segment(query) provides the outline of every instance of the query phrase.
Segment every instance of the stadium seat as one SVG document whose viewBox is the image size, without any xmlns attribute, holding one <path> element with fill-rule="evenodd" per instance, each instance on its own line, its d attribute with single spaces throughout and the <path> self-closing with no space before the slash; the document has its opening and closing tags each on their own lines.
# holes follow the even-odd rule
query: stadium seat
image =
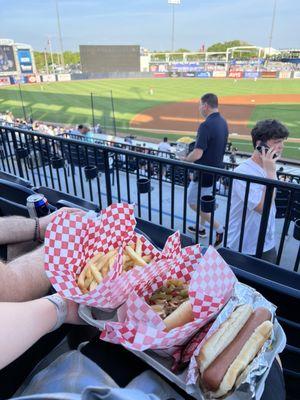
<svg viewBox="0 0 300 400">
<path fill-rule="evenodd" d="M 19 184 L 19 185 L 24 186 L 28 188 L 32 188 L 33 187 L 30 181 L 28 181 L 22 178 L 20 178 L 12 174 L 6 172 L 0 171 L 0 179 L 3 180 L 10 181 Z"/>
<path fill-rule="evenodd" d="M 35 193 L 33 189 L 24 186 L 14 182 L 2 179 L 0 179 L 0 189 L 1 197 L 2 197 L 8 200 L 25 205 L 26 205 L 26 201 L 29 195 L 35 194 Z"/>
<path fill-rule="evenodd" d="M 36 192 L 41 193 L 47 198 L 48 202 L 57 208 L 66 207 L 76 207 L 81 208 L 85 210 L 93 210 L 97 212 L 100 211 L 99 207 L 95 204 L 79 198 L 56 190 L 42 186 L 38 188 L 37 187 Z"/>
<path fill-rule="evenodd" d="M 247 271 L 253 274 L 295 289 L 300 290 L 300 274 L 295 273 L 284 269 L 265 261 L 249 256 L 243 254 L 226 248 L 220 248 L 218 251 L 219 253 L 224 259 L 228 264 L 242 270 Z"/>
<path fill-rule="evenodd" d="M 150 238 L 154 245 L 159 248 L 162 249 L 168 237 L 174 233 L 175 231 L 153 223 L 148 221 L 143 220 L 139 218 L 136 218 L 137 223 L 136 227 Z M 181 242 L 182 247 L 193 245 L 195 243 L 192 238 L 184 234 L 180 234 Z"/>
</svg>

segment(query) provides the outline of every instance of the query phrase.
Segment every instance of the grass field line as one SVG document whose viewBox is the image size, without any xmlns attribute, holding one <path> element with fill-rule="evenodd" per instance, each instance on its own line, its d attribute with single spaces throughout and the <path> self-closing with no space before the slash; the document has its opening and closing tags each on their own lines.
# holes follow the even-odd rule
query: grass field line
<svg viewBox="0 0 300 400">
<path fill-rule="evenodd" d="M 195 135 L 196 132 L 192 131 L 188 132 L 179 130 L 172 130 L 172 132 L 169 130 L 158 129 L 136 128 L 131 127 L 130 130 L 137 131 L 143 131 L 151 133 L 151 132 L 156 133 L 160 133 L 165 134 L 170 133 L 168 134 L 173 134 L 192 135 L 190 134 Z M 230 139 L 238 139 L 251 141 L 251 137 L 248 135 L 241 135 L 237 133 L 232 133 L 228 135 Z M 288 137 L 287 142 L 292 143 L 300 143 L 300 138 L 289 138 Z M 116 129 L 120 130 L 125 129 L 123 130 L 128 130 L 128 128 L 125 128 L 119 127 Z"/>
</svg>

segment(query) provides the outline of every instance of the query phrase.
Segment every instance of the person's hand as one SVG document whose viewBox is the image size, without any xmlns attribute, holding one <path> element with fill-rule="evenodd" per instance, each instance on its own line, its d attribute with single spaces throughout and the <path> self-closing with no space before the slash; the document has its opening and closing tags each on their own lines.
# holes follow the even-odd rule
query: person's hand
<svg viewBox="0 0 300 400">
<path fill-rule="evenodd" d="M 78 215 L 83 216 L 86 214 L 86 211 L 81 210 L 81 209 L 64 207 L 46 216 L 39 219 L 40 229 L 40 233 L 41 239 L 44 239 L 45 232 L 47 227 L 52 220 L 58 215 L 64 212 L 68 212 L 69 213 Z"/>
<path fill-rule="evenodd" d="M 279 159 L 280 155 L 277 155 L 275 151 L 274 147 L 271 148 L 266 151 L 265 147 L 262 147 L 261 159 L 262 161 L 263 169 L 264 169 L 266 173 L 268 178 L 272 179 L 276 179 L 276 161 Z"/>
</svg>

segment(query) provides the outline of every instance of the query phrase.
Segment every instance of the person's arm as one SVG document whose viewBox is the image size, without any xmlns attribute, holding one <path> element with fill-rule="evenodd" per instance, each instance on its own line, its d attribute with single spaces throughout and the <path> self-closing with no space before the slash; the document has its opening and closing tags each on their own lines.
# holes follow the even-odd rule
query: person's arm
<svg viewBox="0 0 300 400">
<path fill-rule="evenodd" d="M 24 242 L 29 241 L 34 239 L 36 223 L 35 219 L 28 218 L 17 216 L 12 216 L 10 217 L 0 217 L 0 244 L 8 244 Z M 53 213 L 41 218 L 38 220 L 39 224 L 40 237 L 43 241 L 47 226 L 56 215 L 66 211 L 73 214 L 84 215 L 85 211 L 79 209 L 73 208 L 69 208 L 65 207 L 60 209 Z"/>
<path fill-rule="evenodd" d="M 276 161 L 277 161 L 279 157 L 272 158 L 275 154 L 275 151 L 271 147 L 266 153 L 264 146 L 262 149 L 262 153 L 261 157 L 263 165 L 263 169 L 265 170 L 267 177 L 267 178 L 277 180 L 276 169 Z M 258 213 L 262 214 L 265 200 L 266 192 L 266 186 L 265 186 L 259 203 L 255 209 Z M 273 191 L 272 202 L 275 200 L 276 192 L 275 188 Z"/>
<path fill-rule="evenodd" d="M 28 241 L 33 240 L 35 232 L 35 223 L 36 223 L 34 219 L 17 216 L 11 216 L 7 217 L 0 217 L 0 244 L 8 244 L 24 242 Z"/>
<path fill-rule="evenodd" d="M 42 246 L 37 249 L 20 257 L 17 258 L 6 264 L 0 262 L 0 301 L 11 301 L 16 302 L 32 300 L 38 298 L 47 294 L 51 286 L 51 285 L 44 269 L 44 247 Z"/>
<path fill-rule="evenodd" d="M 0 316 L 1 320 L 0 337 L 0 350 L 1 354 L 0 361 L 0 370 L 14 360 L 24 352 L 43 336 L 54 328 L 58 320 L 58 315 L 57 306 L 46 298 L 42 298 L 34 301 L 19 303 L 0 303 Z M 66 300 L 66 314 L 61 322 L 72 323 L 81 323 L 77 311 L 77 304 Z"/>
<path fill-rule="evenodd" d="M 195 161 L 200 159 L 201 158 L 203 154 L 203 150 L 199 148 L 195 148 L 185 159 L 184 157 L 184 161 L 191 162 L 195 162 Z"/>
<path fill-rule="evenodd" d="M 208 145 L 209 135 L 209 131 L 205 123 L 202 123 L 199 127 L 197 134 L 197 137 L 194 150 L 185 158 L 184 157 L 184 161 L 193 162 L 197 161 L 198 160 L 202 157 L 205 150 L 207 149 Z"/>
</svg>

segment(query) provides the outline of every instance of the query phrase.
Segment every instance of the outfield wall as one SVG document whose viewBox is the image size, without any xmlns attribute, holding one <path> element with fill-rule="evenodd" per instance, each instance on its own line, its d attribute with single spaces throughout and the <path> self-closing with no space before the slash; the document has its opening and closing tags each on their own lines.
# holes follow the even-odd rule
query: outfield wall
<svg viewBox="0 0 300 400">
<path fill-rule="evenodd" d="M 187 71 L 181 72 L 177 71 L 167 72 L 149 72 L 99 73 L 64 74 L 46 74 L 42 75 L 34 74 L 3 76 L 0 77 L 0 86 L 6 86 L 20 84 L 47 83 L 61 81 L 71 81 L 95 79 L 123 79 L 146 78 L 194 78 L 207 79 L 211 78 L 220 79 L 224 78 L 239 79 L 300 79 L 300 71 L 262 71 L 258 72 L 249 70 L 241 71 L 231 71 L 217 70 L 213 71 L 199 70 L 197 71 Z"/>
</svg>

